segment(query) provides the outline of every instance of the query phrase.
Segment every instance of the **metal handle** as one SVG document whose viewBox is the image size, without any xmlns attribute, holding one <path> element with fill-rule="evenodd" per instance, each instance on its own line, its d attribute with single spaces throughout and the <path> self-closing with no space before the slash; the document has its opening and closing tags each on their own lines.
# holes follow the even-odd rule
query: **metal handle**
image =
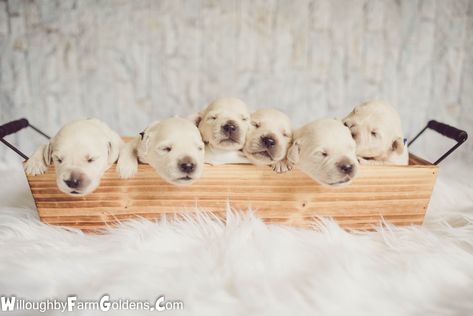
<svg viewBox="0 0 473 316">
<path fill-rule="evenodd" d="M 30 124 L 28 120 L 24 118 L 16 120 L 7 123 L 0 126 L 0 142 L 4 143 L 8 147 L 27 161 L 28 157 L 16 147 L 5 140 L 4 137 L 16 133 L 21 130 L 27 127 L 30 127 L 38 133 L 45 137 L 45 138 L 50 139 L 50 137 L 46 134 L 37 128 Z"/>
<path fill-rule="evenodd" d="M 21 119 L 9 122 L 1 126 L 0 127 L 0 138 L 4 138 L 6 136 L 15 133 L 24 128 L 28 127 L 29 123 L 28 120 L 24 119 Z"/>
<path fill-rule="evenodd" d="M 467 140 L 468 136 L 467 132 L 451 126 L 450 125 L 433 120 L 430 120 L 427 124 L 408 144 L 409 146 L 428 128 L 433 130 L 444 136 L 456 141 L 457 143 L 433 163 L 437 165 L 447 157 L 461 145 Z"/>
</svg>

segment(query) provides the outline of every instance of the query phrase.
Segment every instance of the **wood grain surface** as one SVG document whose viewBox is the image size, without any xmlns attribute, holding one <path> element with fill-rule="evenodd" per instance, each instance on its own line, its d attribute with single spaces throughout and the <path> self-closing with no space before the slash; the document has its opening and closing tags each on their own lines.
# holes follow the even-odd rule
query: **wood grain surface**
<svg viewBox="0 0 473 316">
<path fill-rule="evenodd" d="M 350 184 L 338 187 L 331 187 L 320 185 L 298 170 L 283 174 L 277 174 L 267 167 L 258 167 L 251 165 L 237 165 L 205 166 L 203 177 L 190 186 L 174 186 L 159 178 L 149 165 L 139 165 L 138 176 L 127 180 L 119 179 L 115 172 L 115 165 L 105 173 L 98 190 L 85 197 L 77 197 L 69 196 L 59 191 L 56 186 L 54 168 L 50 168 L 43 176 L 27 177 L 41 220 L 46 223 L 77 228 L 90 231 L 133 218 L 159 219 L 163 216 L 172 217 L 204 211 L 212 212 L 223 219 L 228 205 L 236 211 L 247 211 L 249 207 L 266 222 L 305 227 L 314 224 L 314 219 L 327 216 L 335 218 L 339 224 L 348 229 L 371 229 L 383 219 L 397 225 L 421 224 L 431 196 L 437 173 L 437 167 L 411 155 L 410 166 L 361 166 L 358 177 Z"/>
</svg>

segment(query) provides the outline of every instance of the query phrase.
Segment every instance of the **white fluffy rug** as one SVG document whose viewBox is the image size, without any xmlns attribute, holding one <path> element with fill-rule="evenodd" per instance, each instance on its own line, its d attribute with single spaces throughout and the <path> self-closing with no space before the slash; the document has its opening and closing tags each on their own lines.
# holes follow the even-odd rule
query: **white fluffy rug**
<svg viewBox="0 0 473 316">
<path fill-rule="evenodd" d="M 205 215 L 195 221 L 165 222 L 132 221 L 104 235 L 92 236 L 45 225 L 37 220 L 25 180 L 20 170 L 0 171 L 0 177 L 9 181 L 1 185 L 0 212 L 0 295 L 10 294 L 29 299 L 63 298 L 74 293 L 80 299 L 97 299 L 108 293 L 112 299 L 123 298 L 155 301 L 161 294 L 170 300 L 181 300 L 184 304 L 184 310 L 166 312 L 173 315 L 473 315 L 473 190 L 471 184 L 460 182 L 453 177 L 465 173 L 457 168 L 440 175 L 425 226 L 402 228 L 389 226 L 374 232 L 347 233 L 328 220 L 321 229 L 303 230 L 264 224 L 250 214 L 242 216 L 230 213 L 226 225 Z M 110 315 L 153 314 L 147 311 L 112 311 Z M 96 315 L 98 311 L 76 311 L 73 315 Z M 59 315 L 59 312 L 49 311 L 45 315 Z M 23 311 L 17 315 L 29 315 Z"/>
</svg>

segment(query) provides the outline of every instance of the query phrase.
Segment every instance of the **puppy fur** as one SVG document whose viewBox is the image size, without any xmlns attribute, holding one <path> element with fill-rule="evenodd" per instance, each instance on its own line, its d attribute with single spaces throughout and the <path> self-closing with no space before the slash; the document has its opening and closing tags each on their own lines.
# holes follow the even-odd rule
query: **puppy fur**
<svg viewBox="0 0 473 316">
<path fill-rule="evenodd" d="M 408 165 L 408 152 L 407 145 L 404 144 L 404 138 L 402 130 L 401 121 L 398 113 L 394 108 L 380 101 L 370 101 L 356 106 L 352 112 L 343 120 L 345 125 L 350 129 L 352 136 L 357 144 L 357 155 L 361 164 L 370 165 L 389 164 L 404 165 Z"/>
<path fill-rule="evenodd" d="M 25 164 L 25 170 L 28 175 L 36 175 L 43 174 L 52 163 L 55 167 L 56 175 L 56 180 L 59 190 L 67 194 L 77 196 L 83 196 L 92 192 L 99 186 L 102 175 L 118 158 L 119 152 L 123 143 L 119 135 L 114 132 L 104 123 L 96 119 L 79 119 L 71 122 L 62 127 L 58 133 L 53 137 L 47 145 L 41 145 Z"/>
<path fill-rule="evenodd" d="M 328 185 L 338 185 L 349 182 L 357 175 L 358 165 L 356 154 L 356 146 L 355 142 L 351 136 L 349 129 L 340 121 L 335 119 L 320 119 L 306 125 L 301 128 L 296 130 L 293 135 L 293 143 L 288 151 L 287 160 L 289 170 L 294 166 L 296 166 L 312 178 L 320 183 Z"/>
<path fill-rule="evenodd" d="M 235 163 L 247 163 L 249 162 L 241 151 L 244 146 L 249 125 L 250 115 L 245 103 L 238 99 L 234 98 L 219 98 L 212 102 L 202 111 L 193 117 L 197 127 L 198 127 L 206 147 L 205 154 L 205 162 L 212 164 Z"/>
<path fill-rule="evenodd" d="M 243 151 L 247 158 L 255 165 L 271 165 L 274 169 L 277 163 L 285 158 L 292 139 L 292 132 L 290 120 L 287 115 L 275 109 L 261 109 L 251 114 L 251 123 L 247 134 L 246 141 Z"/>
<path fill-rule="evenodd" d="M 198 128 L 189 120 L 175 117 L 166 119 L 160 122 L 154 122 L 140 135 L 127 144 L 122 148 L 117 166 L 117 172 L 121 178 L 129 178 L 136 174 L 138 167 L 138 162 L 146 163 L 153 167 L 159 176 L 171 184 L 180 185 L 187 185 L 192 183 L 201 176 L 204 162 L 204 144 L 202 140 Z"/>
</svg>

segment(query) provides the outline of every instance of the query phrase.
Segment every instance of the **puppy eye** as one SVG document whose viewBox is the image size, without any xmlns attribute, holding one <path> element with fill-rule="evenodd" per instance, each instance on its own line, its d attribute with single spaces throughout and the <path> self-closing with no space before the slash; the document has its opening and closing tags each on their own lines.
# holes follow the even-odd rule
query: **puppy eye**
<svg viewBox="0 0 473 316">
<path fill-rule="evenodd" d="M 88 158 L 87 161 L 89 163 L 91 163 L 95 161 L 95 159 L 93 158 Z"/>
<path fill-rule="evenodd" d="M 375 131 L 371 131 L 371 135 L 374 137 L 377 137 L 377 133 Z"/>
<path fill-rule="evenodd" d="M 63 161 L 63 160 L 57 157 L 56 156 L 56 160 L 58 163 L 62 163 Z"/>
<path fill-rule="evenodd" d="M 260 123 L 256 122 L 252 122 L 251 124 L 256 128 L 259 128 L 260 127 Z"/>
<path fill-rule="evenodd" d="M 290 138 L 291 137 L 290 133 L 286 132 L 283 132 L 283 136 L 287 138 Z"/>
<path fill-rule="evenodd" d="M 348 124 L 345 122 L 344 121 L 344 126 L 348 127 L 349 128 Z"/>
<path fill-rule="evenodd" d="M 322 151 L 321 154 L 323 157 L 327 157 L 328 155 L 329 154 L 325 151 Z"/>
<path fill-rule="evenodd" d="M 172 150 L 172 147 L 170 146 L 164 146 L 166 147 L 162 147 L 162 151 L 169 152 L 173 151 Z"/>
<path fill-rule="evenodd" d="M 243 117 L 242 119 L 243 121 L 247 121 L 248 119 L 248 117 Z"/>
<path fill-rule="evenodd" d="M 198 149 L 200 151 L 204 150 L 203 149 L 203 146 L 199 146 Z"/>
<path fill-rule="evenodd" d="M 218 118 L 216 117 L 218 116 L 214 115 L 210 117 L 210 120 L 215 120 Z"/>
</svg>

